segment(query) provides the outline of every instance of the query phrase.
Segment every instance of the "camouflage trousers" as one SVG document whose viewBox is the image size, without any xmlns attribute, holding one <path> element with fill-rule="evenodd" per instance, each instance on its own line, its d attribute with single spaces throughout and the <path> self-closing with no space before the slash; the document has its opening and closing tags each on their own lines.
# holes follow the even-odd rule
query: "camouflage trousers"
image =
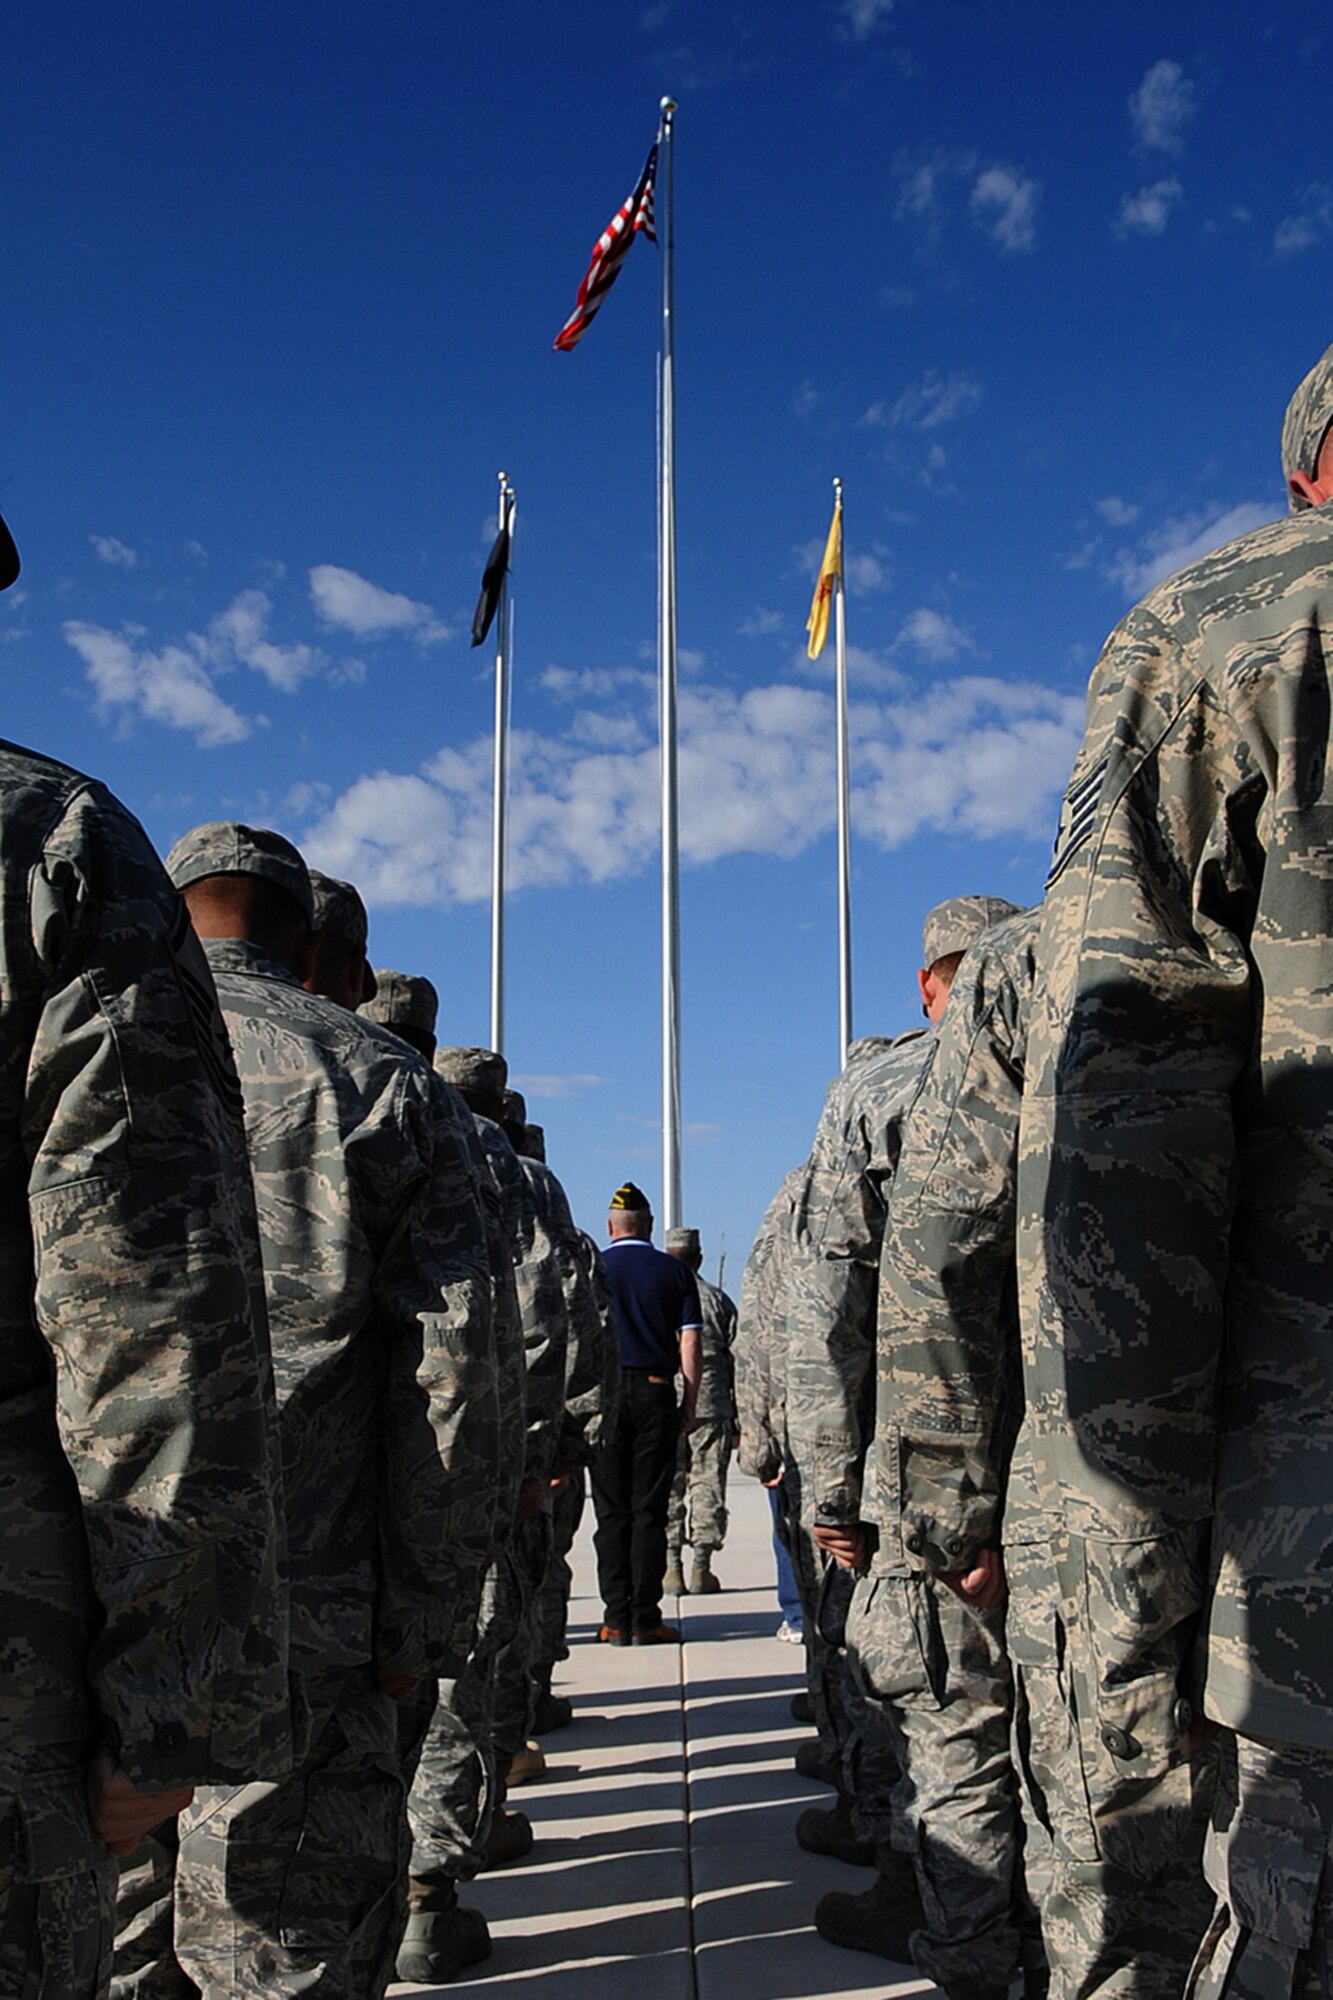
<svg viewBox="0 0 1333 2000">
<path fill-rule="evenodd" d="M 851 1588 L 850 1573 L 839 1571 L 814 1541 L 812 1522 L 802 1517 L 800 1507 L 801 1486 L 797 1469 L 788 1466 L 778 1493 L 778 1524 L 788 1550 L 802 1606 L 807 1688 L 815 1713 L 815 1725 L 824 1759 L 842 1768 L 850 1746 L 859 1741 L 858 1730 L 870 1727 L 869 1706 L 852 1677 L 841 1635 Z M 867 1812 L 875 1795 L 868 1766 L 864 1772 L 844 1770 L 843 1787 L 866 1801 Z M 863 1833 L 862 1838 L 888 1838 L 887 1832 Z"/>
<path fill-rule="evenodd" d="M 568 1480 L 564 1488 L 554 1496 L 551 1515 L 551 1545 L 549 1561 L 539 1589 L 535 1618 L 535 1649 L 532 1664 L 533 1682 L 538 1694 L 549 1687 L 554 1664 L 568 1657 L 566 1630 L 573 1573 L 568 1561 L 586 1505 L 586 1473 L 581 1469 Z"/>
<path fill-rule="evenodd" d="M 110 1982 L 114 1939 L 116 1863 L 90 1829 L 85 1793 L 88 1749 L 77 1744 L 25 1750 L 22 1772 L 0 1787 L 0 1995 L 47 2000 L 101 2000 Z"/>
<path fill-rule="evenodd" d="M 1178 1692 L 1177 1661 L 1154 1653 L 1154 1626 L 1178 1632 L 1180 1616 L 1160 1597 L 1152 1543 L 1102 1544 L 1064 1539 L 1005 1547 L 1009 1591 L 1007 1638 L 1016 1678 L 1017 1738 L 1028 1800 L 1051 1845 L 1051 1886 L 1041 1905 L 1053 2000 L 1082 2000 L 1094 1994 L 1125 2000 L 1177 2000 L 1213 1904 L 1202 1876 L 1201 1855 L 1216 1756 L 1192 1751 L 1193 1716 Z"/>
<path fill-rule="evenodd" d="M 680 1438 L 677 1450 L 676 1470 L 668 1502 L 667 1537 L 669 1556 L 679 1563 L 682 1546 L 687 1543 L 697 1554 L 717 1552 L 724 1544 L 729 1520 L 726 1504 L 727 1475 L 732 1449 L 733 1426 L 729 1423 L 705 1422 Z"/>
<path fill-rule="evenodd" d="M 191 1807 L 144 1842 L 121 1865 L 114 1990 L 115 2000 L 215 2000 L 299 1995 L 305 2000 L 380 2000 L 393 1973 L 401 1926 L 407 1851 L 404 1780 L 399 1766 L 396 1705 L 376 1688 L 367 1667 L 305 1684 L 313 1715 L 308 1753 L 288 1778 L 230 1788 L 200 1788 Z"/>
<path fill-rule="evenodd" d="M 902 1766 L 903 1782 L 895 1794 L 900 1833 L 893 1843 L 911 1854 L 927 1922 L 910 1940 L 917 1968 L 942 1987 L 1005 1987 L 1024 1962 L 1035 1970 L 1042 1965 L 1039 1926 L 1023 1885 L 1023 1834 L 1017 1778 L 1010 1751 L 1014 1688 L 1005 1647 L 1003 1611 L 980 1612 L 928 1577 L 874 1572 L 858 1580 L 847 1619 L 847 1643 L 854 1670 L 885 1724 Z"/>
<path fill-rule="evenodd" d="M 851 1618 L 858 1580 L 854 1572 L 825 1557 L 814 1625 L 824 1656 L 823 1692 L 837 1746 L 840 1788 L 850 1802 L 852 1825 L 857 1837 L 878 1846 L 904 1846 L 901 1758 L 894 1737 L 880 1703 L 870 1696 L 859 1675 L 852 1645 Z"/>
<path fill-rule="evenodd" d="M 438 1683 L 439 1703 L 414 1742 L 402 1746 L 410 1790 L 408 1812 L 411 1831 L 410 1873 L 414 1884 L 442 1878 L 472 1879 L 484 1863 L 486 1840 L 509 1762 L 527 1737 L 535 1696 L 531 1673 L 537 1593 L 550 1547 L 550 1516 L 519 1524 L 484 1583 L 477 1643 L 459 1679 Z"/>
<path fill-rule="evenodd" d="M 1219 1743 L 1219 1770 L 1211 1826 L 1205 1848 L 1205 1871 L 1217 1904 L 1187 1986 L 1187 2000 L 1219 2000 L 1224 1993 L 1234 2000 L 1318 2000 L 1333 1992 L 1333 1754 L 1297 1745 L 1270 1743 L 1226 1734 Z"/>
</svg>

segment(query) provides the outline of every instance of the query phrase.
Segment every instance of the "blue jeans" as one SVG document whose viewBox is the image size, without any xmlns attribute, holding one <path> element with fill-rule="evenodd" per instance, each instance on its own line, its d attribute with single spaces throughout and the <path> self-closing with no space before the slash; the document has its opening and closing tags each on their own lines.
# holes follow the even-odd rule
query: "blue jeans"
<svg viewBox="0 0 1333 2000">
<path fill-rule="evenodd" d="M 796 1632 L 803 1630 L 803 1611 L 790 1558 L 779 1529 L 779 1504 L 777 1488 L 770 1487 L 766 1489 L 773 1521 L 772 1540 L 776 1565 L 777 1596 L 784 1619 Z"/>
</svg>

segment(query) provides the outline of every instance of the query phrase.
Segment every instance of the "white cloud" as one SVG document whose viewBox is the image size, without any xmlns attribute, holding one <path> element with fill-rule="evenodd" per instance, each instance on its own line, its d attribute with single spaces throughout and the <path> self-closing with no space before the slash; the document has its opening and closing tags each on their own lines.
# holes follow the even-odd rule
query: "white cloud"
<svg viewBox="0 0 1333 2000">
<path fill-rule="evenodd" d="M 738 629 L 743 637 L 767 637 L 781 631 L 786 621 L 784 613 L 762 606 L 757 606 L 741 623 Z"/>
<path fill-rule="evenodd" d="M 1096 512 L 1111 527 L 1121 527 L 1131 525 L 1137 517 L 1139 511 L 1138 507 L 1126 502 L 1117 496 L 1108 496 L 1096 502 Z"/>
<path fill-rule="evenodd" d="M 1176 177 L 1170 177 L 1140 189 L 1137 194 L 1122 195 L 1119 213 L 1113 226 L 1114 233 L 1121 238 L 1131 235 L 1158 236 L 1165 231 L 1172 212 L 1179 204 L 1183 196 L 1182 185 Z"/>
<path fill-rule="evenodd" d="M 303 643 L 283 647 L 270 640 L 268 627 L 272 612 L 271 599 L 259 589 L 242 591 L 225 611 L 212 621 L 209 630 L 209 656 L 218 667 L 225 668 L 234 661 L 260 672 L 274 687 L 290 694 L 302 681 L 328 664 L 321 650 Z"/>
<path fill-rule="evenodd" d="M 115 536 L 94 534 L 88 537 L 99 559 L 106 564 L 131 569 L 138 565 L 138 553 Z"/>
<path fill-rule="evenodd" d="M 943 377 L 931 369 L 920 381 L 903 391 L 885 419 L 882 414 L 883 405 L 872 405 L 863 421 L 883 423 L 925 431 L 931 430 L 969 415 L 978 407 L 982 399 L 981 385 L 973 378 L 962 373 Z"/>
<path fill-rule="evenodd" d="M 137 643 L 144 636 L 139 628 L 129 628 L 122 634 L 79 621 L 67 621 L 62 628 L 66 640 L 82 658 L 101 713 L 128 727 L 136 716 L 193 734 L 203 749 L 246 740 L 253 725 L 217 694 L 199 653 L 203 643 L 193 639 L 186 645 L 169 644 L 156 653 Z"/>
<path fill-rule="evenodd" d="M 1041 196 L 1041 183 L 1011 165 L 997 164 L 984 169 L 973 184 L 969 206 L 974 220 L 1005 252 L 1033 251 L 1036 244 L 1036 216 Z"/>
<path fill-rule="evenodd" d="M 290 695 L 315 673 L 337 682 L 364 678 L 364 666 L 356 659 L 331 660 L 319 647 L 305 643 L 279 644 L 271 635 L 274 606 L 266 591 L 253 588 L 242 591 L 203 629 L 155 648 L 142 627 L 128 624 L 118 633 L 81 621 L 69 621 L 62 630 L 82 659 L 101 714 L 125 722 L 135 716 L 193 734 L 202 748 L 243 741 L 256 724 L 217 692 L 214 680 L 243 668 L 259 674 L 270 686 Z"/>
<path fill-rule="evenodd" d="M 1276 257 L 1285 258 L 1299 255 L 1313 248 L 1333 232 L 1333 187 L 1325 183 L 1313 183 L 1303 191 L 1296 212 L 1280 221 L 1274 235 L 1273 250 Z"/>
<path fill-rule="evenodd" d="M 612 1079 L 596 1074 L 576 1074 L 565 1075 L 541 1074 L 519 1074 L 511 1076 L 510 1083 L 530 1100 L 570 1100 L 583 1097 L 590 1091 L 607 1084 Z"/>
<path fill-rule="evenodd" d="M 975 836 L 1045 836 L 1082 730 L 1082 700 L 1040 686 L 973 674 L 926 690 L 855 699 L 852 710 L 854 815 L 861 836 L 891 848 L 924 830 Z M 833 702 L 827 690 L 781 683 L 744 692 L 700 685 L 683 690 L 680 703 L 681 849 L 684 862 L 698 866 L 743 853 L 793 857 L 832 830 L 835 812 Z M 382 771 L 361 777 L 306 829 L 301 843 L 316 864 L 357 882 L 375 904 L 482 902 L 489 894 L 491 743 L 483 736 L 463 750 L 443 749 L 418 775 Z M 658 850 L 658 756 L 646 706 L 639 748 L 589 747 L 575 724 L 555 737 L 516 731 L 511 741 L 510 878 L 516 889 L 633 877 L 653 862 Z M 916 644 L 969 645 L 961 630 L 942 617 L 938 626 L 916 620 Z"/>
<path fill-rule="evenodd" d="M 947 185 L 958 173 L 970 171 L 974 163 L 972 155 L 954 155 L 938 152 L 929 158 L 913 162 L 907 155 L 900 155 L 895 163 L 895 173 L 899 181 L 899 194 L 895 209 L 896 219 L 925 227 L 929 235 L 937 232 L 942 223 L 946 204 L 945 195 Z"/>
<path fill-rule="evenodd" d="M 968 633 L 953 618 L 923 605 L 917 608 L 904 623 L 898 634 L 897 644 L 910 646 L 932 664 L 946 664 L 966 654 L 976 655 L 978 648 Z"/>
<path fill-rule="evenodd" d="M 1272 504 L 1242 503 L 1228 508 L 1215 507 L 1172 518 L 1144 538 L 1137 548 L 1119 551 L 1107 567 L 1107 576 L 1122 585 L 1129 596 L 1136 599 L 1157 583 L 1238 536 L 1275 518 Z"/>
<path fill-rule="evenodd" d="M 819 407 L 823 400 L 822 393 L 807 379 L 801 383 L 793 394 L 791 405 L 792 413 L 799 418 L 807 418 Z"/>
<path fill-rule="evenodd" d="M 866 40 L 881 22 L 887 19 L 893 10 L 894 0 L 842 0 L 841 10 L 848 32 L 854 40 Z"/>
<path fill-rule="evenodd" d="M 1178 62 L 1162 59 L 1151 66 L 1127 103 L 1136 145 L 1142 150 L 1177 154 L 1184 149 L 1183 131 L 1194 111 L 1194 86 Z"/>
<path fill-rule="evenodd" d="M 844 569 L 846 588 L 852 596 L 865 596 L 888 587 L 893 574 L 882 552 L 871 551 L 844 552 Z"/>
<path fill-rule="evenodd" d="M 436 643 L 452 636 L 449 628 L 439 621 L 431 607 L 379 586 L 351 570 L 335 564 L 319 564 L 309 570 L 310 595 L 317 614 L 326 625 L 349 631 L 360 638 L 376 638 L 395 632 L 409 635 L 423 643 Z"/>
</svg>

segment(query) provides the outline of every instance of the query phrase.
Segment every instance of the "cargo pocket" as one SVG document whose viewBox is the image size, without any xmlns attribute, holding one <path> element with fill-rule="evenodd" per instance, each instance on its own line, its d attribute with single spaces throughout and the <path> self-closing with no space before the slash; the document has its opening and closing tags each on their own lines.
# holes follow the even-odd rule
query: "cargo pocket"
<svg viewBox="0 0 1333 2000">
<path fill-rule="evenodd" d="M 83 1765 L 25 1780 L 16 1807 L 15 1874 L 0 1945 L 0 1962 L 7 1980 L 2 1989 L 24 1997 L 56 1993 L 78 2000 L 96 2000 L 110 1981 L 115 1931 L 116 1862 L 92 1832 L 87 1813 Z"/>
<path fill-rule="evenodd" d="M 909 1702 L 938 1707 L 942 1703 L 946 1664 L 941 1631 L 931 1588 L 923 1578 L 888 1577 L 871 1575 L 856 1582 L 846 1620 L 846 1647 L 851 1668 L 863 1692 L 876 1700 L 896 1703 Z"/>
<path fill-rule="evenodd" d="M 1139 1880 L 1161 1879 L 1202 1844 L 1203 1827 L 1190 1766 L 1189 1738 L 1196 1719 L 1178 1681 L 1192 1638 L 1202 1584 L 1196 1537 L 1187 1532 L 1133 1542 L 1074 1541 L 1066 1561 L 1064 1583 L 1078 1605 L 1077 1623 L 1070 1629 L 1070 1677 L 1077 1747 L 1090 1829 L 1099 1857 Z"/>
<path fill-rule="evenodd" d="M 318 1958 L 355 1953 L 359 1934 L 370 1929 L 406 1864 L 405 1790 L 396 1749 L 396 1712 L 386 1697 L 366 1692 L 348 1701 L 330 1725 L 340 1738 L 330 1757 L 308 1775 L 300 1829 L 283 1881 L 277 1921 L 279 1939 L 284 1949 Z"/>
</svg>

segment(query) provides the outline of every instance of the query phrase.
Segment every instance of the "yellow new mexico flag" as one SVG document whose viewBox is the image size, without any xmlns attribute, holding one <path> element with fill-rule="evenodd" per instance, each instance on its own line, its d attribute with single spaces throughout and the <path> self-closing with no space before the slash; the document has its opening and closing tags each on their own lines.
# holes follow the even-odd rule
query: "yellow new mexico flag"
<svg viewBox="0 0 1333 2000">
<path fill-rule="evenodd" d="M 842 503 L 840 497 L 836 503 L 807 624 L 808 640 L 807 655 L 811 660 L 819 658 L 827 639 L 831 604 L 836 582 L 842 575 Z"/>
</svg>

